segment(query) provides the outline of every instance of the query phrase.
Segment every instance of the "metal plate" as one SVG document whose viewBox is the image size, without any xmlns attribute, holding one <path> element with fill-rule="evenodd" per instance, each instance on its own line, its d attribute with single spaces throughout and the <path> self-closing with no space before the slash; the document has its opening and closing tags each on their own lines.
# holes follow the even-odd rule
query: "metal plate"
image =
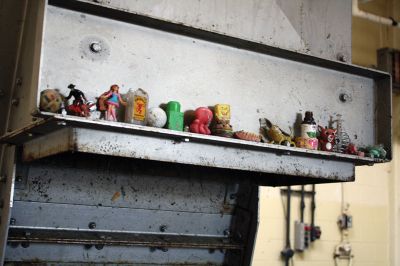
<svg viewBox="0 0 400 266">
<path fill-rule="evenodd" d="M 165 252 L 159 249 L 153 251 L 149 248 L 141 247 L 119 247 L 107 246 L 100 250 L 93 248 L 88 250 L 82 245 L 40 244 L 31 244 L 28 249 L 20 246 L 14 248 L 7 244 L 6 261 L 33 262 L 59 262 L 80 263 L 84 262 L 99 263 L 109 263 L 130 264 L 134 259 L 134 265 L 142 263 L 146 263 L 164 265 L 183 265 L 187 264 L 192 265 L 223 265 L 224 258 L 225 254 L 219 250 L 212 252 L 206 249 L 185 249 L 185 253 L 180 249 L 169 249 Z"/>
<path fill-rule="evenodd" d="M 327 181 L 349 181 L 354 179 L 354 163 L 365 164 L 372 164 L 374 159 L 343 154 L 294 148 L 270 144 L 253 142 L 196 134 L 118 123 L 113 123 L 101 121 L 92 121 L 75 117 L 55 116 L 46 123 L 39 123 L 37 128 L 29 128 L 29 130 L 40 132 L 40 127 L 45 125 L 45 131 L 49 130 L 49 124 L 53 124 L 53 132 L 37 137 L 22 129 L 19 134 L 12 133 L 1 140 L 12 142 L 14 138 L 21 140 L 20 135 L 24 135 L 23 141 L 28 141 L 24 144 L 23 153 L 24 160 L 30 161 L 70 151 L 159 161 L 253 172 L 287 175 L 298 177 L 302 176 L 317 178 L 322 182 Z M 264 179 L 267 183 L 268 177 Z"/>
<path fill-rule="evenodd" d="M 300 0 L 296 1 L 288 0 L 240 1 L 231 2 L 227 0 L 214 1 L 210 0 L 163 1 L 159 0 L 152 1 L 108 0 L 80 0 L 80 1 L 115 9 L 135 14 L 140 14 L 177 23 L 200 28 L 208 31 L 221 33 L 274 46 L 336 60 L 338 53 L 344 53 L 350 61 L 351 55 L 351 0 L 339 1 L 321 0 L 317 1 L 307 0 Z"/>
<path fill-rule="evenodd" d="M 39 90 L 46 88 L 57 88 L 67 94 L 66 86 L 72 82 L 85 92 L 89 99 L 93 99 L 108 89 L 111 84 L 116 83 L 121 86 L 121 92 L 125 92 L 130 88 L 142 87 L 150 94 L 150 106 L 156 106 L 174 99 L 180 101 L 184 110 L 192 110 L 200 106 L 212 106 L 217 103 L 230 103 L 232 110 L 232 124 L 234 129 L 258 132 L 259 128 L 258 118 L 267 117 L 285 129 L 298 126 L 298 118 L 307 110 L 312 110 L 319 124 L 326 126 L 331 118 L 335 119 L 335 114 L 342 114 L 344 119 L 344 128 L 354 143 L 360 146 L 373 145 L 378 141 L 383 143 L 387 149 L 391 149 L 390 140 L 385 136 L 379 136 L 374 127 L 390 128 L 390 110 L 377 104 L 376 90 L 379 89 L 379 94 L 390 94 L 390 89 L 377 87 L 374 79 L 389 78 L 383 73 L 279 50 L 255 44 L 220 35 L 212 34 L 187 27 L 181 31 L 192 32 L 210 41 L 170 33 L 153 29 L 154 25 L 167 25 L 162 30 L 173 30 L 175 25 L 171 23 L 143 19 L 140 23 L 151 25 L 145 27 L 55 7 L 49 6 L 47 15 L 41 67 L 41 80 Z M 85 38 L 94 34 L 108 41 L 111 48 L 110 56 L 104 61 L 100 62 L 88 60 L 79 56 L 79 43 Z M 337 99 L 344 90 L 354 100 L 344 103 Z M 225 42 L 229 45 L 243 47 L 247 44 L 251 51 L 236 49 L 225 45 L 215 44 Z M 60 67 L 65 70 L 61 76 L 56 70 Z M 275 56 L 267 55 L 268 51 Z M 130 15 L 134 19 L 139 16 Z M 62 53 L 63 57 L 55 56 Z"/>
<path fill-rule="evenodd" d="M 12 216 L 16 221 L 15 225 L 22 227 L 33 227 L 53 229 L 73 229 L 82 231 L 99 232 L 120 232 L 142 234 L 156 234 L 189 236 L 224 237 L 224 231 L 229 230 L 232 216 L 229 214 L 212 214 L 199 212 L 199 209 L 195 209 L 191 212 L 173 211 L 168 211 L 152 209 L 139 209 L 80 205 L 73 204 L 45 203 L 36 202 L 16 201 L 13 209 Z M 96 228 L 89 231 L 89 224 L 93 222 L 96 224 Z M 161 227 L 165 228 L 161 234 Z"/>
</svg>

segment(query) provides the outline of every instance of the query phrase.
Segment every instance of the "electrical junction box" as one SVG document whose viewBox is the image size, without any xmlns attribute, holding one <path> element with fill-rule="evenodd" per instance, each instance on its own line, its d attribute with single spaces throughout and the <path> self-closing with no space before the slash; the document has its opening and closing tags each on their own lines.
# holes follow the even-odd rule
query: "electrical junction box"
<svg viewBox="0 0 400 266">
<path fill-rule="evenodd" d="M 301 252 L 308 248 L 309 243 L 310 239 L 310 229 L 308 225 L 304 223 L 297 221 L 295 221 L 294 230 L 295 237 L 294 242 L 294 249 Z"/>
<path fill-rule="evenodd" d="M 346 214 L 345 213 L 341 215 L 338 220 L 339 228 L 342 229 L 347 229 L 352 228 L 353 222 L 352 218 L 353 219 L 352 215 Z"/>
</svg>

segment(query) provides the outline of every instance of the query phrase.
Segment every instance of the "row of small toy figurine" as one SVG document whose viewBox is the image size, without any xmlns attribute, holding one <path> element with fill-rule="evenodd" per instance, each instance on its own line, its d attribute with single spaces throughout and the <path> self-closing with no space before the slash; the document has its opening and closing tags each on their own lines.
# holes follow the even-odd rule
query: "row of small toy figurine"
<svg viewBox="0 0 400 266">
<path fill-rule="evenodd" d="M 318 150 L 343 153 L 361 156 L 362 157 L 367 156 L 373 158 L 385 159 L 387 153 L 382 145 L 369 146 L 364 148 L 357 148 L 355 144 L 350 142 L 350 138 L 347 133 L 343 131 L 342 120 L 340 114 L 335 122 L 337 123 L 336 128 L 318 126 L 314 120 L 312 111 L 307 111 L 303 121 L 301 124 L 301 133 L 299 137 L 295 137 L 291 134 L 287 133 L 277 126 L 272 124 L 268 119 L 260 119 L 261 139 L 265 142 L 281 145 Z"/>
<path fill-rule="evenodd" d="M 131 90 L 123 97 L 119 92 L 119 86 L 115 84 L 110 86 L 110 89 L 96 98 L 96 101 L 88 101 L 84 93 L 76 88 L 75 84 L 71 84 L 67 87 L 70 91 L 69 95 L 65 98 L 58 90 L 52 89 L 46 89 L 41 92 L 39 107 L 41 111 L 56 113 L 62 113 L 63 108 L 68 115 L 84 117 L 89 117 L 91 112 L 95 110 L 100 112 L 99 119 L 103 119 L 111 121 L 118 121 L 117 116 L 120 105 L 125 106 L 125 115 L 124 119 L 119 119 L 129 123 L 143 125 L 147 125 L 161 128 L 166 127 L 169 129 L 181 131 L 185 130 L 201 134 L 211 134 L 209 126 L 214 116 L 211 110 L 206 107 L 201 107 L 195 110 L 195 119 L 188 128 L 184 128 L 184 115 L 181 111 L 180 103 L 176 101 L 171 101 L 167 103 L 165 112 L 162 108 L 155 107 L 148 110 L 149 96 L 143 89 Z M 216 115 L 215 133 L 220 136 L 233 137 L 232 129 L 229 124 L 230 114 L 229 105 L 217 105 L 215 109 Z M 70 98 L 74 98 L 72 104 L 67 103 Z"/>
<path fill-rule="evenodd" d="M 125 108 L 125 122 L 142 125 L 146 125 L 180 131 L 189 131 L 194 133 L 210 135 L 211 134 L 224 137 L 233 137 L 244 140 L 270 143 L 316 150 L 331 151 L 383 159 L 387 156 L 382 146 L 372 146 L 362 149 L 357 149 L 343 129 L 342 124 L 343 120 L 338 116 L 336 129 L 318 126 L 314 120 L 312 112 L 307 111 L 301 126 L 301 135 L 296 137 L 283 131 L 279 126 L 275 125 L 266 118 L 260 119 L 260 134 L 242 131 L 234 132 L 230 123 L 230 106 L 226 104 L 217 104 L 214 108 L 214 114 L 208 107 L 199 107 L 194 112 L 194 119 L 189 126 L 184 127 L 184 115 L 181 111 L 179 101 L 168 101 L 165 112 L 162 108 L 155 107 L 148 110 L 148 95 L 143 89 L 131 90 L 125 95 L 126 101 L 121 96 L 118 85 L 112 85 L 109 90 L 98 97 L 96 103 L 88 101 L 82 91 L 76 89 L 75 85 L 71 84 L 67 87 L 72 91 L 64 99 L 68 101 L 71 97 L 75 97 L 72 103 L 65 108 L 67 114 L 85 117 L 89 116 L 91 111 L 97 109 L 100 113 L 100 119 L 105 119 L 111 121 L 117 121 L 117 111 L 121 103 Z M 57 113 L 62 110 L 63 97 L 55 90 L 48 89 L 41 92 L 40 110 Z M 210 124 L 214 120 L 210 130 Z"/>
</svg>

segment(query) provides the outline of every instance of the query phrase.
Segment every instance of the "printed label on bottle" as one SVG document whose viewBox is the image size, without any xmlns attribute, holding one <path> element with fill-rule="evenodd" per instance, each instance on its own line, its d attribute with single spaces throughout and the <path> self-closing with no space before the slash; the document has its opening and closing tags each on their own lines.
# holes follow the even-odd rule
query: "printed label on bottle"
<svg viewBox="0 0 400 266">
<path fill-rule="evenodd" d="M 133 107 L 133 119 L 139 121 L 144 121 L 146 117 L 146 110 L 147 98 L 139 96 L 134 96 Z"/>
<path fill-rule="evenodd" d="M 302 124 L 301 127 L 301 137 L 304 138 L 316 138 L 317 136 L 317 125 L 309 124 Z"/>
</svg>

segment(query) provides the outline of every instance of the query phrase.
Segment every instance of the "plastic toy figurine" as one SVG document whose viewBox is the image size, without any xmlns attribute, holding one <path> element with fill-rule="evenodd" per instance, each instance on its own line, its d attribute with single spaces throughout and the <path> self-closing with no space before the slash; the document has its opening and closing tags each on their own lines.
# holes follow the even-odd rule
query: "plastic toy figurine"
<svg viewBox="0 0 400 266">
<path fill-rule="evenodd" d="M 269 141 L 264 139 L 264 137 L 263 136 L 263 141 L 275 144 L 294 147 L 296 145 L 295 144 L 292 139 L 294 139 L 292 135 L 285 132 L 276 125 L 273 125 L 268 119 L 264 118 L 263 118 L 259 120 L 260 122 L 260 128 L 263 133 L 268 137 Z"/>
<path fill-rule="evenodd" d="M 68 89 L 69 87 L 70 91 L 69 95 L 64 99 L 69 100 L 72 96 L 73 98 L 74 96 L 73 105 L 79 105 L 84 104 L 87 100 L 83 92 L 77 89 L 75 89 L 75 85 L 73 84 L 69 84 Z"/>
<path fill-rule="evenodd" d="M 209 127 L 213 117 L 213 114 L 211 110 L 206 107 L 200 107 L 195 110 L 195 115 L 196 119 L 194 120 L 190 126 L 190 132 L 195 133 L 209 135 L 211 134 Z"/>
<path fill-rule="evenodd" d="M 70 91 L 69 95 L 64 99 L 68 101 L 72 96 L 74 98 L 73 103 L 70 105 L 67 104 L 66 111 L 68 115 L 80 116 L 81 117 L 86 117 L 90 116 L 90 109 L 94 104 L 88 102 L 83 92 L 77 89 L 76 89 L 74 84 L 71 84 L 67 87 L 71 90 Z"/>
<path fill-rule="evenodd" d="M 167 128 L 171 130 L 179 131 L 183 131 L 184 129 L 184 116 L 183 112 L 180 111 L 181 106 L 179 102 L 175 101 L 171 101 L 167 103 L 166 113 L 167 115 Z"/>
<path fill-rule="evenodd" d="M 234 137 L 238 139 L 250 141 L 259 142 L 261 141 L 260 135 L 250 132 L 242 131 L 238 131 L 234 133 Z"/>
<path fill-rule="evenodd" d="M 318 138 L 320 146 L 320 150 L 325 151 L 332 151 L 334 147 L 335 143 L 336 136 L 337 130 L 320 126 L 318 126 L 319 134 Z"/>
<path fill-rule="evenodd" d="M 78 104 L 74 104 L 67 106 L 66 111 L 68 115 L 71 115 L 83 117 L 88 117 L 90 116 L 90 112 L 95 103 L 89 101 L 87 102 L 82 104 L 76 105 Z"/>
<path fill-rule="evenodd" d="M 105 118 L 106 120 L 113 121 L 117 121 L 116 110 L 119 106 L 120 103 L 125 106 L 126 106 L 127 103 L 123 100 L 119 92 L 119 86 L 115 84 L 111 86 L 109 91 L 102 94 L 98 99 L 98 101 L 97 106 L 99 111 L 101 112 L 100 119 Z"/>
<path fill-rule="evenodd" d="M 232 127 L 230 124 L 230 106 L 227 104 L 219 104 L 215 105 L 214 110 L 215 123 L 213 126 L 212 131 L 213 135 L 214 135 L 231 138 L 233 136 L 233 132 Z"/>
<path fill-rule="evenodd" d="M 373 146 L 369 146 L 365 148 L 366 156 L 372 158 L 385 159 L 387 154 L 386 150 L 384 149 L 382 145 L 377 145 Z"/>
<path fill-rule="evenodd" d="M 358 150 L 355 144 L 351 143 L 347 146 L 345 153 L 347 154 L 356 155 L 361 157 L 365 157 L 365 152 L 361 150 Z"/>
</svg>

